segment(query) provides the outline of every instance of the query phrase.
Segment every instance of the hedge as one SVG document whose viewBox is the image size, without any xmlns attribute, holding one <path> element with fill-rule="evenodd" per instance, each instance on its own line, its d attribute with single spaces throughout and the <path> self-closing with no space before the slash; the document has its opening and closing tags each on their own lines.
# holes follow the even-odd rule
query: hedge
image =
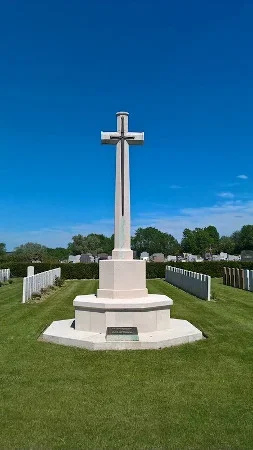
<svg viewBox="0 0 253 450">
<path fill-rule="evenodd" d="M 75 264 L 69 263 L 61 264 L 39 263 L 30 264 L 26 263 L 8 263 L 7 266 L 5 262 L 5 264 L 0 264 L 0 268 L 10 268 L 12 278 L 13 277 L 27 277 L 27 267 L 31 265 L 35 267 L 34 268 L 35 274 L 49 270 L 54 268 L 61 267 L 61 272 L 62 278 L 67 279 L 98 279 L 98 264 L 94 263 L 81 263 Z"/>
<path fill-rule="evenodd" d="M 223 277 L 223 266 L 229 267 L 240 268 L 253 270 L 253 262 L 210 262 L 206 261 L 198 263 L 197 262 L 181 263 L 157 263 L 151 262 L 147 263 L 147 279 L 156 278 L 165 278 L 165 269 L 166 265 L 170 265 L 209 275 L 212 277 Z M 40 263 L 36 263 L 32 265 L 35 267 L 35 273 L 37 273 L 52 269 L 60 266 L 62 270 L 62 277 L 65 279 L 98 279 L 99 272 L 97 263 L 80 263 L 74 264 L 70 263 L 60 264 Z M 27 274 L 27 267 L 31 264 L 23 263 L 1 263 L 0 268 L 10 268 L 12 278 L 13 277 L 25 277 Z"/>
<path fill-rule="evenodd" d="M 226 267 L 245 269 L 253 270 L 253 262 L 237 262 L 229 261 L 231 262 L 219 261 L 205 261 L 203 262 L 187 262 L 179 263 L 179 262 L 171 264 L 169 263 L 164 264 L 164 266 L 169 265 L 200 273 L 208 275 L 214 278 L 219 278 L 223 276 L 223 268 Z M 165 266 L 164 269 L 165 271 Z"/>
</svg>

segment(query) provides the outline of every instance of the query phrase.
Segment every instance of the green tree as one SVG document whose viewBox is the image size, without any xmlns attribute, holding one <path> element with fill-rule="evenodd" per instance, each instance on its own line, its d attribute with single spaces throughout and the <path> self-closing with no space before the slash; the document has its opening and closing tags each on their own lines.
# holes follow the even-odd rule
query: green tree
<svg viewBox="0 0 253 450">
<path fill-rule="evenodd" d="M 0 256 L 4 256 L 6 253 L 6 245 L 5 243 L 1 243 L 0 241 Z"/>
<path fill-rule="evenodd" d="M 86 245 L 89 253 L 96 255 L 99 253 L 103 252 L 102 240 L 104 240 L 100 237 L 103 235 L 98 235 L 93 233 L 92 233 L 86 236 Z"/>
<path fill-rule="evenodd" d="M 12 256 L 14 260 L 19 261 L 25 262 L 40 261 L 45 261 L 47 258 L 47 248 L 41 244 L 29 242 L 28 243 L 21 245 L 18 247 L 16 247 L 14 251 Z"/>
<path fill-rule="evenodd" d="M 182 239 L 181 246 L 184 252 L 188 253 L 204 255 L 211 247 L 213 253 L 219 250 L 219 234 L 215 226 L 209 226 L 204 228 L 196 228 L 193 230 L 188 229 L 188 228 L 184 230 Z"/>
<path fill-rule="evenodd" d="M 196 234 L 195 230 L 191 230 L 187 228 L 183 231 L 183 237 L 181 243 L 181 245 L 183 252 L 187 253 L 196 254 L 198 253 L 198 249 L 196 239 Z"/>
<path fill-rule="evenodd" d="M 88 249 L 87 251 L 86 237 L 80 234 L 79 234 L 72 237 L 72 242 L 68 244 L 68 248 L 69 254 L 76 255 L 84 253 L 87 253 Z"/>
<path fill-rule="evenodd" d="M 166 257 L 168 255 L 179 255 L 181 252 L 181 247 L 179 243 L 176 238 L 172 235 L 171 234 L 163 233 L 165 236 L 164 235 L 165 243 L 165 251 L 162 253 L 165 253 Z"/>
<path fill-rule="evenodd" d="M 231 237 L 234 242 L 234 246 L 235 244 L 234 250 L 235 254 L 239 254 L 241 251 L 241 231 L 238 230 L 234 232 L 231 236 Z"/>
<path fill-rule="evenodd" d="M 243 250 L 253 250 L 253 225 L 244 225 L 241 229 L 240 234 L 239 232 L 239 237 L 238 241 L 239 245 L 239 252 L 241 252 Z"/>
<path fill-rule="evenodd" d="M 196 239 L 197 253 L 203 256 L 211 247 L 211 239 L 208 232 L 205 228 L 196 228 L 195 231 L 196 235 Z"/>
<path fill-rule="evenodd" d="M 180 250 L 180 246 L 178 242 L 171 234 L 165 233 L 153 227 L 149 227 L 145 228 L 138 228 L 135 233 L 134 237 L 132 237 L 132 249 L 136 251 L 138 256 L 144 251 L 148 252 L 150 255 L 156 253 L 164 253 L 165 255 L 172 254 L 178 254 Z"/>
<path fill-rule="evenodd" d="M 91 233 L 90 235 L 84 236 L 80 234 L 72 237 L 72 241 L 68 246 L 68 254 L 72 254 L 75 255 L 85 253 L 90 253 L 96 255 L 103 252 L 110 254 L 114 246 L 114 236 L 108 237 L 102 234 Z"/>
<path fill-rule="evenodd" d="M 54 248 L 47 248 L 47 254 L 50 259 L 53 259 L 59 261 L 68 259 L 69 253 L 68 249 L 61 247 L 58 247 Z"/>
<path fill-rule="evenodd" d="M 102 235 L 101 236 L 101 245 L 104 253 L 111 254 L 113 249 L 114 249 L 114 233 L 113 235 L 109 237 Z"/>
<path fill-rule="evenodd" d="M 211 225 L 205 228 L 204 229 L 208 236 L 208 241 L 209 249 L 211 246 L 213 254 L 214 253 L 217 253 L 219 250 L 219 245 L 220 237 L 216 227 Z"/>
<path fill-rule="evenodd" d="M 221 252 L 225 252 L 230 254 L 234 254 L 235 252 L 235 242 L 231 236 L 221 236 L 219 244 L 219 251 Z"/>
</svg>

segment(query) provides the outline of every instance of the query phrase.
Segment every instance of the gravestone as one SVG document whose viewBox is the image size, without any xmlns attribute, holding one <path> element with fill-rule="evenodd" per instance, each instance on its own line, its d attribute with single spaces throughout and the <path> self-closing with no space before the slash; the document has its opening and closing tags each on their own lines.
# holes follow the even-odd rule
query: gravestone
<svg viewBox="0 0 253 450">
<path fill-rule="evenodd" d="M 240 288 L 240 269 L 236 268 L 235 271 L 235 286 L 236 288 Z"/>
<path fill-rule="evenodd" d="M 224 285 L 228 285 L 228 269 L 229 268 L 225 267 L 223 269 L 223 283 Z"/>
<path fill-rule="evenodd" d="M 248 280 L 249 286 L 249 291 L 253 292 L 253 270 L 249 270 L 249 282 Z"/>
<path fill-rule="evenodd" d="M 33 276 L 34 274 L 34 266 L 28 266 L 27 269 L 27 278 L 29 276 Z"/>
<path fill-rule="evenodd" d="M 68 258 L 68 263 L 80 263 L 80 261 L 81 255 L 70 255 Z"/>
<path fill-rule="evenodd" d="M 101 253 L 96 256 L 98 256 L 98 260 L 108 260 L 108 254 L 106 253 Z"/>
<path fill-rule="evenodd" d="M 167 261 L 170 262 L 176 262 L 177 260 L 177 256 L 172 255 L 168 255 L 167 257 Z"/>
<path fill-rule="evenodd" d="M 92 261 L 91 262 L 92 258 L 92 255 L 89 253 L 85 254 L 81 254 L 80 259 L 80 263 L 91 263 Z"/>
<path fill-rule="evenodd" d="M 232 286 L 232 271 L 231 267 L 228 267 L 228 286 Z"/>
<path fill-rule="evenodd" d="M 140 259 L 143 260 L 149 261 L 149 253 L 147 252 L 142 252 L 140 255 Z"/>
<path fill-rule="evenodd" d="M 244 289 L 249 291 L 250 290 L 249 279 L 249 270 L 245 269 L 243 270 L 244 274 Z"/>
<path fill-rule="evenodd" d="M 231 270 L 231 286 L 234 287 L 236 286 L 236 270 L 237 269 L 233 268 Z"/>
<path fill-rule="evenodd" d="M 241 253 L 241 261 L 245 262 L 249 262 L 253 261 L 253 251 L 251 250 L 243 250 Z"/>
<path fill-rule="evenodd" d="M 230 261 L 240 261 L 241 257 L 237 255 L 228 255 L 227 260 Z"/>
<path fill-rule="evenodd" d="M 239 269 L 239 288 L 244 290 L 245 288 L 245 282 L 244 271 L 243 269 Z"/>
<path fill-rule="evenodd" d="M 165 257 L 163 253 L 156 253 L 152 255 L 152 258 L 154 262 L 165 262 Z"/>
</svg>

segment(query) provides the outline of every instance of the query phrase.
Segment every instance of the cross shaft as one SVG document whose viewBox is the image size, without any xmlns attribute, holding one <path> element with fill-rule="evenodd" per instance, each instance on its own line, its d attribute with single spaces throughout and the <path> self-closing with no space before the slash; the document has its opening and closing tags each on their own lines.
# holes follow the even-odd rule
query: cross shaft
<svg viewBox="0 0 253 450">
<path fill-rule="evenodd" d="M 101 132 L 101 140 L 102 144 L 116 145 L 117 149 L 116 154 L 116 170 L 115 193 L 115 216 L 114 249 L 112 255 L 113 259 L 133 259 L 133 253 L 131 249 L 130 216 L 130 187 L 129 164 L 129 146 L 134 145 L 139 145 L 144 143 L 144 133 L 128 131 L 128 113 L 124 112 L 119 112 L 117 115 L 117 132 Z"/>
<path fill-rule="evenodd" d="M 120 136 L 118 137 L 114 136 L 110 136 L 110 139 L 121 142 L 121 198 L 122 216 L 124 216 L 124 168 L 124 160 L 125 156 L 124 147 L 124 141 L 127 140 L 131 139 L 135 139 L 135 137 L 133 136 L 129 136 L 125 135 L 124 124 L 124 118 L 122 115 L 121 120 L 121 125 Z"/>
</svg>

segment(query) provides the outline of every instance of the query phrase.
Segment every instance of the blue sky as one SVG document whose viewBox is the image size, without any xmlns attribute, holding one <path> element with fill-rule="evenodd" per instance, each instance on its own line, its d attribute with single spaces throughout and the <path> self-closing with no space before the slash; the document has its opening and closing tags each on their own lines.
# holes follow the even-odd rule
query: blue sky
<svg viewBox="0 0 253 450">
<path fill-rule="evenodd" d="M 28 241 L 39 242 L 52 247 L 67 245 L 73 234 L 94 232 L 113 233 L 115 148 L 100 145 L 100 131 L 114 131 L 116 123 L 115 112 L 121 110 L 130 111 L 130 130 L 145 132 L 145 146 L 131 148 L 131 187 L 132 227 L 155 226 L 180 238 L 183 228 L 214 224 L 222 234 L 230 233 L 244 224 L 253 223 L 253 171 L 252 158 L 253 136 L 253 64 L 252 55 L 253 33 L 253 1 L 201 1 L 131 0 L 127 2 L 94 0 L 90 2 L 61 0 L 27 1 L 8 0 L 1 5 L 0 28 L 0 222 L 0 241 L 6 242 L 8 249 Z"/>
</svg>

